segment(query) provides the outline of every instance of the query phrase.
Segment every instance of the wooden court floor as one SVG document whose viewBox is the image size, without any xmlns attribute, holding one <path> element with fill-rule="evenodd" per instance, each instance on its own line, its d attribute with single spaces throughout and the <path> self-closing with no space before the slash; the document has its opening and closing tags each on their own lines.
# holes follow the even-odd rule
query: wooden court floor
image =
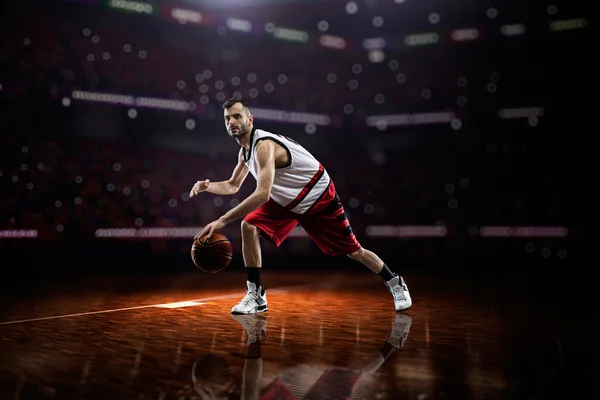
<svg viewBox="0 0 600 400">
<path fill-rule="evenodd" d="M 578 313 L 568 313 L 554 303 L 560 291 L 538 287 L 533 289 L 509 280 L 448 274 L 444 276 L 420 274 L 405 276 L 415 303 L 408 312 L 395 313 L 391 296 L 378 278 L 368 273 L 342 274 L 338 272 L 287 273 L 277 272 L 266 273 L 264 278 L 270 310 L 264 314 L 234 318 L 229 310 L 244 295 L 244 274 L 235 272 L 212 275 L 193 273 L 91 277 L 53 282 L 39 282 L 29 287 L 4 291 L 0 311 L 0 399 L 164 399 L 369 399 L 580 399 L 597 397 L 598 363 L 590 344 L 598 330 Z"/>
</svg>

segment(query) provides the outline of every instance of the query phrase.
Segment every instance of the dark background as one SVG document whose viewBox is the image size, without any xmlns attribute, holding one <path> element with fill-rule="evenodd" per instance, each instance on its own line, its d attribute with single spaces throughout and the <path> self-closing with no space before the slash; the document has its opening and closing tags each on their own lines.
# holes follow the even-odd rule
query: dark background
<svg viewBox="0 0 600 400">
<path fill-rule="evenodd" d="M 391 265 L 414 270 L 452 271 L 535 270 L 552 265 L 567 269 L 587 257 L 585 238 L 593 234 L 586 205 L 593 197 L 595 137 L 591 29 L 587 7 L 577 2 L 460 1 L 449 4 L 438 1 L 356 1 L 357 13 L 347 14 L 345 1 L 155 2 L 152 16 L 111 8 L 108 1 L 24 1 L 3 4 L 0 16 L 0 228 L 5 236 L 32 234 L 30 238 L 0 237 L 1 270 L 14 275 L 77 273 L 190 270 L 189 252 L 193 233 L 173 238 L 97 238 L 97 230 L 121 228 L 199 227 L 219 217 L 255 188 L 251 175 L 234 198 L 204 194 L 190 202 L 185 195 L 197 179 L 227 180 L 236 162 L 237 144 L 228 137 L 222 122 L 221 102 L 239 92 L 251 104 L 257 127 L 290 136 L 310 150 L 321 161 L 334 180 L 359 240 Z M 362 268 L 349 260 L 325 258 L 308 238 L 289 238 L 278 250 L 264 243 L 264 266 L 272 269 L 311 268 Z M 186 111 L 108 103 L 106 94 L 172 100 L 194 108 Z M 411 230 L 409 235 L 370 236 L 368 226 L 446 227 L 444 237 L 422 237 L 432 229 Z M 418 116 L 426 113 L 445 122 L 370 126 L 366 121 L 397 114 Z M 281 39 L 265 31 L 265 24 L 308 32 L 306 44 Z M 239 220 L 223 230 L 235 247 L 232 269 L 242 268 Z M 481 227 L 536 227 L 524 235 L 483 236 Z M 283 122 L 270 119 L 268 109 L 308 114 L 304 122 Z M 202 14 L 202 23 L 174 21 L 171 16 L 173 6 Z M 322 33 L 346 39 L 346 49 L 330 49 L 319 44 Z M 406 36 L 436 33 L 437 43 L 409 47 Z M 252 33 L 227 28 L 228 17 L 252 22 Z M 457 42 L 455 29 L 477 29 L 477 39 Z M 365 50 L 363 40 L 384 37 L 385 45 L 377 52 Z M 84 101 L 75 93 L 104 93 L 103 101 Z M 516 25 L 524 27 L 522 34 L 508 35 Z M 319 21 L 327 21 L 328 31 L 319 32 Z M 376 16 L 384 19 L 381 28 L 373 25 Z"/>
</svg>

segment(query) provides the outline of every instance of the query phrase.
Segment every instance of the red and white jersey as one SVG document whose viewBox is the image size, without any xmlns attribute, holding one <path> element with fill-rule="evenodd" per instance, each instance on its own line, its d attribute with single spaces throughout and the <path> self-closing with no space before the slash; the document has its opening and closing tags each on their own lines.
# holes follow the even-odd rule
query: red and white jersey
<svg viewBox="0 0 600 400">
<path fill-rule="evenodd" d="M 263 130 L 254 128 L 251 133 L 250 151 L 243 150 L 244 161 L 250 172 L 257 180 L 258 176 L 258 165 L 254 156 L 254 149 L 257 143 L 262 140 L 272 140 L 279 144 L 286 149 L 290 161 L 287 166 L 276 168 L 274 180 L 271 192 L 271 198 L 277 203 L 294 213 L 303 214 L 310 210 L 327 190 L 330 183 L 330 177 L 319 161 L 303 147 L 290 138 Z"/>
</svg>

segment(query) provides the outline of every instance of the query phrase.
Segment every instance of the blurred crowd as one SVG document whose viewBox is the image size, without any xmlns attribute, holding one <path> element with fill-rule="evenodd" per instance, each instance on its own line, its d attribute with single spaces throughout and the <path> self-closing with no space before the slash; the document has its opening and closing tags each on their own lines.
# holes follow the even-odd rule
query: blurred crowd
<svg viewBox="0 0 600 400">
<path fill-rule="evenodd" d="M 235 155 L 229 154 L 215 157 L 148 146 L 131 146 L 94 139 L 74 138 L 60 140 L 18 140 L 8 144 L 10 157 L 0 161 L 0 196 L 2 200 L 0 229 L 37 229 L 42 235 L 55 233 L 74 226 L 92 236 L 97 228 L 199 226 L 218 217 L 245 198 L 256 186 L 250 175 L 240 191 L 232 196 L 205 195 L 189 200 L 189 192 L 195 181 L 207 178 L 215 181 L 228 179 L 235 165 Z M 419 151 L 389 150 L 370 152 L 351 150 L 325 155 L 321 150 L 317 152 L 333 179 L 356 230 L 363 233 L 367 225 L 424 225 L 447 224 L 467 231 L 469 226 L 490 225 L 550 225 L 564 223 L 566 218 L 561 213 L 558 184 L 546 170 L 547 179 L 517 172 L 530 170 L 526 149 L 490 148 L 485 151 L 454 155 L 440 150 Z"/>
<path fill-rule="evenodd" d="M 516 58 L 497 59 L 491 51 L 472 54 L 455 46 L 418 50 L 414 57 L 396 53 L 380 63 L 370 63 L 365 52 L 337 51 L 247 35 L 221 34 L 214 29 L 197 28 L 94 9 L 79 5 L 57 11 L 50 6 L 32 12 L 24 6 L 3 17 L 6 23 L 0 24 L 0 56 L 1 96 L 40 95 L 38 107 L 47 108 L 53 96 L 74 89 L 191 100 L 219 108 L 222 101 L 238 93 L 257 106 L 307 112 L 344 114 L 363 120 L 366 115 L 453 110 L 460 114 L 479 113 L 483 121 L 465 116 L 461 132 L 418 127 L 433 137 L 440 134 L 441 144 L 408 147 L 359 145 L 332 151 L 331 141 L 345 141 L 344 131 L 326 136 L 321 147 L 309 147 L 321 160 L 333 178 L 357 232 L 364 232 L 367 225 L 445 225 L 464 234 L 471 225 L 567 225 L 561 194 L 561 176 L 549 152 L 539 151 L 534 142 L 544 134 L 531 135 L 533 128 L 549 130 L 542 122 L 521 120 L 499 129 L 496 111 L 504 105 L 533 105 L 545 95 L 535 89 L 544 84 L 527 76 L 539 63 L 517 64 Z M 221 155 L 171 150 L 141 142 L 113 141 L 75 135 L 65 136 L 51 123 L 35 128 L 18 128 L 4 120 L 0 165 L 0 229 L 37 229 L 42 237 L 68 232 L 92 236 L 98 228 L 196 226 L 207 223 L 241 201 L 254 187 L 251 177 L 235 197 L 204 195 L 189 202 L 188 192 L 198 179 L 224 180 L 229 177 L 236 161 L 230 152 Z M 385 142 L 395 131 L 369 133 Z M 92 112 L 88 117 L 91 124 L 103 122 Z M 526 56 L 528 49 L 513 48 L 514 54 Z M 457 145 L 449 146 L 448 134 L 456 135 Z M 23 119 L 37 119 L 30 111 L 23 110 Z M 497 71 L 505 71 L 511 80 L 505 82 Z"/>
<path fill-rule="evenodd" d="M 316 44 L 302 44 L 249 34 L 231 32 L 223 33 L 212 27 L 189 26 L 148 17 L 125 14 L 85 5 L 71 5 L 55 10 L 41 8 L 34 12 L 24 4 L 21 10 L 14 10 L 4 16 L 0 56 L 4 89 L 24 90 L 42 85 L 67 93 L 74 89 L 188 100 L 205 105 L 238 95 L 248 98 L 257 106 L 325 114 L 347 114 L 363 122 L 366 115 L 397 113 L 399 109 L 408 112 L 441 111 L 448 108 L 463 108 L 467 103 L 464 97 L 485 92 L 486 85 L 498 81 L 496 69 L 501 62 L 508 69 L 512 59 L 498 60 L 492 54 L 473 52 L 473 48 L 450 46 L 417 49 L 414 57 L 403 51 L 389 51 L 381 62 L 370 62 L 368 52 L 354 49 L 348 51 L 328 49 Z M 504 92 L 495 93 L 495 98 L 512 89 L 534 84 L 529 78 L 532 67 L 524 68 L 512 70 L 511 80 L 504 82 Z M 484 100 L 494 104 L 493 98 Z"/>
</svg>

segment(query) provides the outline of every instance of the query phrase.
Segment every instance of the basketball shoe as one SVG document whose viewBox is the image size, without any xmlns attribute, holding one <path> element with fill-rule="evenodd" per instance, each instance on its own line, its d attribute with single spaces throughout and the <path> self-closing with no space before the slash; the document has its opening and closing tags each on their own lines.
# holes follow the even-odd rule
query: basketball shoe
<svg viewBox="0 0 600 400">
<path fill-rule="evenodd" d="M 396 314 L 393 328 L 386 342 L 397 348 L 402 348 L 408 336 L 412 323 L 412 319 L 409 315 L 405 314 Z"/>
<path fill-rule="evenodd" d="M 231 316 L 246 330 L 248 338 L 247 344 L 252 344 L 262 340 L 266 339 L 266 333 L 268 318 L 267 314 L 255 314 L 249 315 L 235 314 Z"/>
<path fill-rule="evenodd" d="M 231 309 L 232 314 L 250 314 L 268 311 L 268 309 L 266 294 L 266 288 L 262 287 L 257 287 L 255 283 L 247 281 L 247 293 L 241 301 Z"/>
<path fill-rule="evenodd" d="M 402 277 L 396 275 L 390 280 L 385 282 L 385 284 L 393 295 L 395 306 L 396 311 L 399 312 L 408 310 L 412 305 L 411 297 L 407 286 L 404 281 Z"/>
</svg>

